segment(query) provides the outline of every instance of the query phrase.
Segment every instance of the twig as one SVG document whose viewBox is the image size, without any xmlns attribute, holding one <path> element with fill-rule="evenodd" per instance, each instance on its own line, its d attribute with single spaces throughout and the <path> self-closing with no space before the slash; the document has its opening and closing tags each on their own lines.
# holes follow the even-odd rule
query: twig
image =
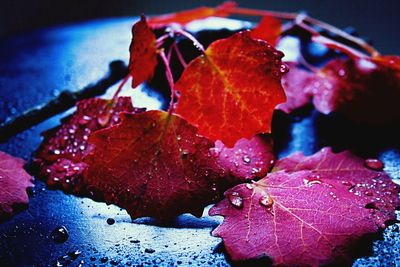
<svg viewBox="0 0 400 267">
<path fill-rule="evenodd" d="M 80 100 L 93 97 L 104 94 L 108 89 L 126 76 L 128 72 L 126 65 L 121 61 L 112 61 L 109 66 L 110 70 L 108 75 L 93 85 L 90 85 L 78 91 L 73 91 L 65 90 L 56 97 L 45 104 L 35 107 L 24 112 L 19 116 L 0 124 L 0 142 L 4 142 L 19 132 L 26 130 L 39 123 L 72 107 Z"/>
<path fill-rule="evenodd" d="M 161 49 L 159 53 L 160 56 L 165 66 L 165 72 L 166 76 L 171 92 L 171 98 L 168 110 L 169 115 L 171 115 L 173 113 L 174 109 L 174 104 L 175 102 L 176 92 L 173 77 L 169 64 L 171 62 L 169 62 L 167 57 L 165 54 L 164 49 Z"/>
</svg>

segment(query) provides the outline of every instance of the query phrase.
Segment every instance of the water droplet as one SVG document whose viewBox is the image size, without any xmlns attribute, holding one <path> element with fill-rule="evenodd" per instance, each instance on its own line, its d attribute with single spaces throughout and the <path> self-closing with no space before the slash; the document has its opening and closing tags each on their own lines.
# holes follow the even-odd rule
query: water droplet
<svg viewBox="0 0 400 267">
<path fill-rule="evenodd" d="M 183 138 L 179 135 L 175 137 L 177 138 L 176 139 L 179 141 Z"/>
<path fill-rule="evenodd" d="M 58 149 L 54 149 L 56 150 L 53 150 L 53 154 L 58 155 L 62 152 Z"/>
<path fill-rule="evenodd" d="M 182 156 L 187 156 L 189 154 L 189 150 L 185 149 L 182 149 L 181 152 Z"/>
<path fill-rule="evenodd" d="M 340 69 L 338 72 L 338 74 L 340 77 L 344 77 L 346 75 L 346 71 L 344 69 Z"/>
<path fill-rule="evenodd" d="M 101 258 L 100 259 L 101 264 L 102 263 L 106 263 L 108 261 L 108 257 L 103 257 Z"/>
<path fill-rule="evenodd" d="M 238 192 L 233 192 L 229 194 L 228 197 L 229 202 L 236 208 L 240 209 L 243 208 L 243 200 L 241 196 L 240 196 Z"/>
<path fill-rule="evenodd" d="M 352 186 L 353 184 L 351 182 L 347 181 L 342 181 L 342 184 L 345 186 Z"/>
<path fill-rule="evenodd" d="M 243 162 L 247 164 L 249 164 L 251 162 L 251 158 L 247 155 L 244 155 L 242 158 Z"/>
<path fill-rule="evenodd" d="M 153 253 L 156 251 L 154 249 L 150 248 L 146 248 L 145 251 L 147 253 Z"/>
<path fill-rule="evenodd" d="M 288 66 L 287 65 L 283 63 L 282 65 L 281 63 L 280 69 L 280 73 L 283 74 L 288 72 L 289 70 Z"/>
<path fill-rule="evenodd" d="M 272 198 L 268 195 L 264 195 L 260 197 L 259 201 L 260 205 L 261 205 L 268 208 L 272 207 L 272 206 L 274 202 Z"/>
<path fill-rule="evenodd" d="M 309 187 L 314 186 L 312 185 L 322 184 L 322 180 L 321 180 L 319 175 L 314 174 L 310 174 L 308 177 L 308 179 L 304 179 L 303 181 L 306 186 Z"/>
<path fill-rule="evenodd" d="M 369 191 L 365 191 L 367 192 L 363 193 L 367 196 L 373 196 L 373 192 Z"/>
<path fill-rule="evenodd" d="M 112 225 L 115 223 L 115 219 L 111 218 L 108 218 L 107 220 L 107 224 Z"/>
<path fill-rule="evenodd" d="M 63 243 L 69 238 L 69 234 L 67 230 L 64 226 L 59 226 L 54 229 L 50 235 L 50 236 L 54 242 L 61 243 Z"/>
<path fill-rule="evenodd" d="M 210 148 L 209 152 L 210 156 L 215 157 L 215 158 L 218 157 L 220 152 L 218 148 Z"/>
<path fill-rule="evenodd" d="M 384 166 L 383 162 L 378 159 L 366 159 L 364 163 L 365 166 L 370 169 L 374 170 L 379 171 L 383 170 Z"/>
</svg>

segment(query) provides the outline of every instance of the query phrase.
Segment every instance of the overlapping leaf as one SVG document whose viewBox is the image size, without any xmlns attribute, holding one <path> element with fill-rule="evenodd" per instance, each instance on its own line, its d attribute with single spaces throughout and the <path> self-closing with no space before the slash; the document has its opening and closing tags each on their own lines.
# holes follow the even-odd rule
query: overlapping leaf
<svg viewBox="0 0 400 267">
<path fill-rule="evenodd" d="M 277 104 L 284 102 L 285 98 L 280 79 L 287 70 L 287 66 L 280 62 L 283 54 L 272 47 L 264 41 L 252 39 L 247 31 L 238 33 L 226 39 L 218 40 L 211 44 L 203 55 L 192 61 L 183 73 L 176 85 L 176 89 L 182 94 L 179 100 L 176 112 L 198 127 L 200 133 L 213 140 L 220 140 L 229 147 L 233 146 L 239 138 L 250 138 L 256 134 L 270 131 L 273 110 Z"/>
<path fill-rule="evenodd" d="M 94 131 L 111 126 L 119 122 L 118 114 L 122 111 L 133 112 L 140 112 L 143 110 L 134 108 L 129 97 L 119 97 L 113 106 L 111 100 L 106 100 L 95 98 L 80 101 L 77 105 L 77 111 L 60 126 L 44 133 L 44 140 L 36 153 L 34 161 L 40 168 L 39 177 L 47 182 L 48 186 L 58 186 L 67 191 L 71 191 L 79 192 L 83 190 L 80 180 L 81 175 L 86 166 L 81 159 L 87 154 L 90 149 L 88 142 L 89 135 Z"/>
<path fill-rule="evenodd" d="M 142 14 L 140 21 L 133 25 L 132 30 L 132 40 L 130 46 L 130 50 L 129 73 L 132 77 L 132 86 L 133 88 L 137 86 L 143 82 L 149 80 L 153 77 L 154 71 L 157 64 L 157 53 L 156 40 L 155 35 L 149 27 L 146 21 L 146 19 Z"/>
<path fill-rule="evenodd" d="M 273 149 L 273 144 L 271 136 L 265 134 L 263 135 L 257 135 L 250 139 L 241 139 L 237 141 L 233 148 L 227 148 L 221 141 L 217 141 L 214 148 L 210 148 L 211 155 L 218 158 L 218 163 L 226 173 L 230 177 L 233 179 L 232 185 L 236 184 L 240 181 L 244 181 L 256 178 L 260 178 L 265 176 L 269 172 L 273 165 L 275 160 L 275 157 Z"/>
<path fill-rule="evenodd" d="M 351 252 L 360 240 L 368 234 L 376 233 L 386 220 L 395 218 L 394 207 L 399 203 L 398 196 L 399 189 L 384 172 L 370 169 L 364 166 L 363 160 L 347 152 L 334 154 L 329 149 L 325 149 L 309 158 L 298 154 L 277 162 L 276 171 L 256 183 L 239 185 L 226 192 L 226 198 L 211 209 L 209 214 L 224 216 L 224 221 L 212 234 L 223 238 L 225 247 L 231 258 L 236 261 L 256 258 L 264 256 L 271 257 L 274 265 L 305 266 L 317 266 L 327 264 L 351 264 Z"/>
<path fill-rule="evenodd" d="M 11 156 L 5 153 L 0 151 L 0 221 L 10 217 L 13 213 L 13 211 L 16 205 L 26 205 L 29 201 L 26 189 L 33 187 L 32 183 L 33 179 L 24 169 L 23 167 L 25 163 L 22 159 Z"/>
<path fill-rule="evenodd" d="M 215 158 L 211 156 L 209 150 L 213 145 L 211 141 L 197 134 L 197 129 L 178 116 L 161 111 L 149 111 L 138 114 L 123 114 L 121 123 L 113 127 L 95 132 L 89 139 L 89 144 L 94 145 L 95 149 L 85 158 L 85 163 L 90 166 L 85 173 L 84 181 L 90 190 L 108 203 L 114 203 L 126 209 L 132 218 L 147 216 L 153 217 L 161 221 L 169 220 L 182 213 L 188 212 L 200 217 L 205 206 L 220 195 L 218 187 L 220 173 Z"/>
</svg>

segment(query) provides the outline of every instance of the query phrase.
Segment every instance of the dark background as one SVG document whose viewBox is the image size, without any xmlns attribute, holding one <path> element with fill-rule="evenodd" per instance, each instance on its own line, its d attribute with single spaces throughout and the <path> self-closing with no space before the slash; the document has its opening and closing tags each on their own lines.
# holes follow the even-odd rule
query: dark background
<svg viewBox="0 0 400 267">
<path fill-rule="evenodd" d="M 148 0 L 144 1 L 126 0 L 111 1 L 89 0 L 61 0 L 57 1 L 49 0 L 2 0 L 0 8 L 0 36 L 6 36 L 12 34 L 19 33 L 42 27 L 77 22 L 96 18 L 126 16 L 135 16 L 141 13 L 150 14 L 155 14 L 175 11 L 175 10 L 191 8 L 202 5 L 215 6 L 223 1 L 202 1 L 198 0 L 184 1 L 172 0 L 166 1 Z M 341 27 L 354 26 L 362 36 L 367 36 L 374 41 L 377 49 L 385 54 L 393 54 L 398 53 L 400 45 L 400 35 L 398 34 L 400 1 L 396 0 L 386 0 L 382 1 L 364 0 L 321 0 L 317 1 L 307 0 L 303 1 L 295 0 L 280 0 L 250 1 L 238 1 L 241 6 L 284 11 L 299 11 L 304 10 L 314 17 L 318 18 L 337 26 Z"/>
</svg>

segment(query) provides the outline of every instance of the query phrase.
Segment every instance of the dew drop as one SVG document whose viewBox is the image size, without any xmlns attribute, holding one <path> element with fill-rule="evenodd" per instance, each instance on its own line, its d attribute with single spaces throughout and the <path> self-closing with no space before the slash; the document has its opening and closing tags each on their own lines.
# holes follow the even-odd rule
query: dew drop
<svg viewBox="0 0 400 267">
<path fill-rule="evenodd" d="M 55 242 L 59 243 L 63 243 L 69 238 L 69 234 L 65 226 L 59 226 L 54 229 L 50 235 L 51 239 Z"/>
<path fill-rule="evenodd" d="M 229 202 L 236 208 L 239 209 L 243 208 L 243 200 L 241 196 L 237 192 L 233 192 L 229 194 L 228 197 Z"/>
<path fill-rule="evenodd" d="M 215 157 L 215 158 L 219 156 L 220 152 L 218 148 L 210 148 L 209 153 L 210 156 Z"/>
<path fill-rule="evenodd" d="M 353 184 L 351 182 L 347 181 L 342 181 L 341 183 L 345 186 L 352 186 Z"/>
<path fill-rule="evenodd" d="M 365 191 L 367 192 L 363 193 L 367 196 L 373 196 L 373 192 L 369 191 Z"/>
<path fill-rule="evenodd" d="M 115 219 L 111 218 L 108 218 L 107 221 L 108 226 L 109 225 L 113 225 L 115 223 Z"/>
<path fill-rule="evenodd" d="M 383 162 L 378 159 L 366 159 L 364 163 L 365 166 L 370 169 L 374 170 L 379 171 L 383 170 L 384 166 Z"/>
<path fill-rule="evenodd" d="M 260 197 L 259 201 L 260 205 L 261 205 L 268 208 L 272 207 L 272 206 L 274 202 L 272 198 L 268 195 L 264 195 Z"/>
<path fill-rule="evenodd" d="M 322 184 L 322 180 L 321 180 L 319 175 L 314 174 L 310 174 L 312 175 L 309 175 L 308 179 L 304 179 L 303 181 L 306 186 L 309 187 L 314 186 L 312 185 Z"/>
<path fill-rule="evenodd" d="M 244 155 L 242 158 L 243 162 L 247 164 L 249 164 L 251 162 L 251 158 L 247 155 Z"/>
<path fill-rule="evenodd" d="M 288 72 L 289 70 L 288 66 L 287 65 L 283 63 L 282 65 L 281 63 L 280 69 L 280 73 L 283 74 Z"/>
</svg>

